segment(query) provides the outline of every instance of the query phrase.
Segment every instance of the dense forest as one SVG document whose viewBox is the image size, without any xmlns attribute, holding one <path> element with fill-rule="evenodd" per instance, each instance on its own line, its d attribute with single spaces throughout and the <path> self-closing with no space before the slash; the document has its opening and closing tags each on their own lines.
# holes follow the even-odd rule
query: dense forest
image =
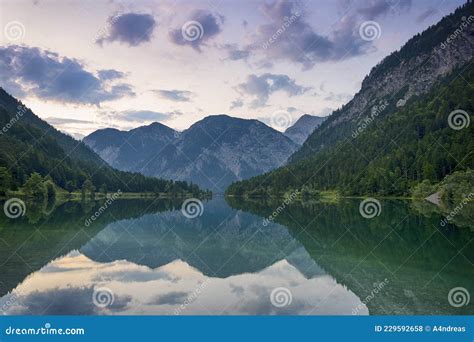
<svg viewBox="0 0 474 342">
<path fill-rule="evenodd" d="M 357 195 L 365 195 L 372 194 L 409 196 L 416 185 L 422 182 L 436 183 L 455 171 L 474 169 L 474 125 L 468 125 L 458 130 L 451 128 L 448 121 L 449 114 L 456 110 L 462 109 L 468 116 L 468 121 L 474 108 L 474 100 L 470 84 L 474 84 L 474 68 L 469 66 L 462 71 L 462 77 L 456 78 L 452 75 L 440 81 L 427 95 L 411 99 L 402 107 L 391 105 L 369 125 L 355 136 L 351 136 L 351 126 L 337 127 L 347 131 L 338 133 L 349 137 L 341 140 L 332 147 L 315 152 L 312 157 L 292 162 L 286 166 L 252 179 L 232 184 L 226 194 L 233 195 L 257 196 L 272 194 L 276 195 L 293 190 L 308 192 L 323 190 L 339 190 L 342 194 Z"/>
<path fill-rule="evenodd" d="M 27 195 L 44 194 L 59 187 L 69 192 L 78 191 L 84 191 L 93 192 L 97 190 L 104 192 L 110 191 L 135 192 L 147 192 L 181 194 L 188 193 L 198 196 L 201 192 L 198 186 L 181 181 L 173 181 L 144 176 L 138 173 L 125 172 L 114 169 L 107 164 L 83 143 L 57 130 L 39 118 L 29 109 L 0 88 L 0 143 L 2 147 L 0 151 L 0 196 L 4 196 L 9 191 L 24 190 Z"/>
<path fill-rule="evenodd" d="M 470 124 L 473 108 L 472 84 L 474 80 L 472 63 L 474 30 L 472 25 L 474 2 L 470 1 L 423 32 L 414 36 L 399 50 L 389 55 L 373 68 L 362 83 L 361 90 L 348 103 L 332 113 L 308 138 L 299 150 L 290 157 L 287 165 L 258 177 L 232 184 L 227 191 L 227 195 L 244 196 L 279 196 L 290 191 L 301 191 L 302 195 L 312 196 L 323 190 L 336 190 L 345 195 L 411 196 L 415 186 L 423 182 L 425 187 L 439 182 L 455 171 L 466 171 L 474 168 L 474 126 Z"/>
</svg>

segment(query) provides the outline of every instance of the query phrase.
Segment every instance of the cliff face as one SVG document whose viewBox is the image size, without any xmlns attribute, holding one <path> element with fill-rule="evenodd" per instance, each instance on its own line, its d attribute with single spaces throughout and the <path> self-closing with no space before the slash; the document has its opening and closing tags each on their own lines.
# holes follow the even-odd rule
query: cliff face
<svg viewBox="0 0 474 342">
<path fill-rule="evenodd" d="M 307 114 L 302 115 L 293 125 L 285 130 L 284 134 L 288 137 L 294 142 L 299 145 L 302 145 L 310 134 L 314 131 L 314 129 L 320 125 L 327 118 L 323 117 L 314 116 Z"/>
<path fill-rule="evenodd" d="M 150 176 L 156 176 L 173 179 L 190 181 L 215 192 L 223 192 L 230 183 L 266 172 L 283 165 L 298 146 L 286 136 L 259 121 L 234 118 L 226 115 L 217 115 L 208 117 L 194 124 L 188 129 L 179 133 L 163 125 L 156 123 L 126 132 L 109 129 L 96 131 L 84 139 L 85 143 L 101 156 L 105 160 L 118 169 L 137 172 Z"/>
<path fill-rule="evenodd" d="M 317 151 L 334 144 L 341 139 L 350 136 L 353 129 L 378 106 L 384 103 L 396 108 L 403 106 L 410 99 L 427 93 L 437 81 L 455 70 L 467 65 L 472 59 L 474 52 L 474 2 L 469 2 L 422 33 L 415 36 L 406 43 L 400 50 L 393 53 L 372 69 L 368 76 L 364 79 L 360 90 L 349 103 L 333 113 L 323 124 L 310 135 L 302 147 L 291 157 L 291 161 L 295 161 L 310 157 Z M 385 116 L 390 111 L 384 111 Z"/>
</svg>

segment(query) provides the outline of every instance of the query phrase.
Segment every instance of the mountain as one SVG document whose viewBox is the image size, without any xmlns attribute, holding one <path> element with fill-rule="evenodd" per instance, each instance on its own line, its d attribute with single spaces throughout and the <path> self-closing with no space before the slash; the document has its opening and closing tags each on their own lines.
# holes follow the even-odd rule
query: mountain
<svg viewBox="0 0 474 342">
<path fill-rule="evenodd" d="M 82 140 L 113 166 L 123 170 L 138 172 L 146 175 L 190 181 L 202 187 L 218 192 L 223 192 L 230 183 L 266 172 L 282 165 L 298 146 L 284 135 L 259 121 L 235 118 L 225 115 L 214 115 L 197 122 L 188 129 L 179 133 L 163 125 L 156 123 L 126 132 L 108 129 L 96 131 Z"/>
<path fill-rule="evenodd" d="M 295 123 L 295 124 L 285 130 L 284 134 L 288 137 L 294 142 L 299 145 L 302 145 L 310 134 L 314 131 L 314 129 L 320 125 L 327 118 L 323 117 L 314 116 L 307 114 L 305 114 L 299 118 Z"/>
<path fill-rule="evenodd" d="M 165 146 L 173 141 L 178 133 L 172 129 L 159 123 L 154 123 L 148 126 L 144 126 L 128 131 L 121 131 L 116 129 L 108 128 L 95 131 L 83 139 L 86 144 L 95 151 L 108 163 L 112 166 L 118 169 L 128 171 L 136 169 L 137 164 L 144 168 L 149 161 L 156 157 Z"/>
<path fill-rule="evenodd" d="M 0 154 L 0 191 L 20 188 L 32 173 L 36 172 L 44 177 L 49 176 L 55 184 L 69 191 L 79 190 L 89 178 L 96 189 L 104 185 L 111 191 L 133 192 L 152 191 L 162 192 L 171 191 L 198 192 L 197 187 L 181 182 L 177 182 L 143 176 L 140 174 L 120 171 L 111 167 L 85 144 L 57 130 L 34 114 L 29 108 L 0 88 L 0 140 L 1 147 Z"/>
<path fill-rule="evenodd" d="M 470 1 L 436 24 L 409 40 L 400 50 L 393 53 L 372 69 L 363 82 L 360 90 L 349 103 L 331 114 L 308 138 L 299 150 L 291 156 L 287 166 L 250 180 L 234 184 L 228 189 L 228 194 L 259 194 L 271 192 L 281 193 L 290 190 L 315 190 L 336 189 L 346 194 L 359 195 L 373 194 L 388 195 L 408 195 L 411 188 L 422 181 L 437 182 L 454 171 L 474 168 L 474 158 L 473 125 L 469 125 L 473 110 L 473 94 L 470 85 L 474 80 L 474 73 L 472 65 L 474 26 L 467 24 L 473 21 L 474 2 Z"/>
</svg>

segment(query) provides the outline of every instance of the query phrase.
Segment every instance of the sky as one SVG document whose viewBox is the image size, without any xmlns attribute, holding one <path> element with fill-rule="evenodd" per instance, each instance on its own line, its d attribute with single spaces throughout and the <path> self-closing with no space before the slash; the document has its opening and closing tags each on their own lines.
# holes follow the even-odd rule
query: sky
<svg viewBox="0 0 474 342">
<path fill-rule="evenodd" d="M 159 122 L 177 130 L 183 130 L 208 115 L 226 114 L 236 117 L 260 120 L 282 131 L 304 114 L 325 116 L 349 101 L 359 89 L 363 79 L 384 57 L 400 48 L 408 39 L 432 25 L 464 3 L 460 0 L 316 0 L 273 1 L 257 0 L 130 1 L 118 0 L 0 0 L 0 86 L 21 100 L 39 116 L 61 130 L 77 137 L 107 127 L 127 130 L 155 122 Z"/>
</svg>

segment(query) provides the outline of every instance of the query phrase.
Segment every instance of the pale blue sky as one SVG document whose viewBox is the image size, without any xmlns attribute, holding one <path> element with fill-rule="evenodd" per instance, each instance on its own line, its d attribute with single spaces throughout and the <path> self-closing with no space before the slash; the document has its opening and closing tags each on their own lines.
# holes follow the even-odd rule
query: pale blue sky
<svg viewBox="0 0 474 342">
<path fill-rule="evenodd" d="M 0 48 L 0 85 L 21 99 L 37 113 L 60 129 L 73 134 L 86 134 L 108 125 L 127 130 L 156 120 L 176 129 L 184 129 L 207 115 L 223 113 L 242 118 L 256 118 L 267 122 L 275 111 L 286 111 L 293 121 L 305 113 L 324 116 L 348 101 L 359 88 L 364 76 L 389 53 L 399 48 L 412 36 L 433 24 L 459 6 L 463 1 L 372 0 L 310 1 L 226 1 L 222 0 L 190 1 L 89 1 L 1 0 L 0 5 L 1 35 Z M 364 24 L 375 29 L 375 37 L 361 36 L 361 28 Z M 181 29 L 187 22 L 192 31 Z"/>
</svg>

